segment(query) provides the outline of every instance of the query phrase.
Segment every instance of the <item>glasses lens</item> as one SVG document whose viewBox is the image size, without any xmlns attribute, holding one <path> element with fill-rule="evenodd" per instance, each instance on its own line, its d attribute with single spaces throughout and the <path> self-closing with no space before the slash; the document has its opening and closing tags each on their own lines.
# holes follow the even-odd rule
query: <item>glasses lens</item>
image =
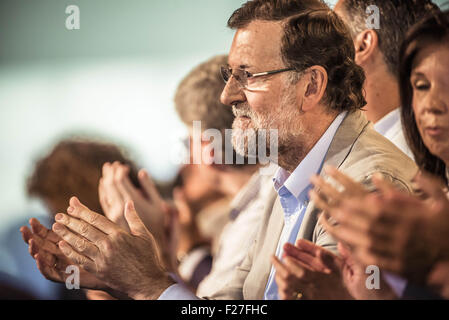
<svg viewBox="0 0 449 320">
<path fill-rule="evenodd" d="M 221 67 L 220 69 L 221 73 L 221 75 L 225 83 L 227 83 L 230 78 L 232 74 L 232 72 L 230 68 L 225 67 Z"/>
<path fill-rule="evenodd" d="M 225 83 L 227 83 L 231 77 L 232 75 L 236 81 L 243 87 L 245 87 L 247 83 L 247 80 L 248 76 L 246 71 L 242 69 L 233 69 L 226 67 L 221 67 L 221 74 L 223 79 Z"/>
</svg>

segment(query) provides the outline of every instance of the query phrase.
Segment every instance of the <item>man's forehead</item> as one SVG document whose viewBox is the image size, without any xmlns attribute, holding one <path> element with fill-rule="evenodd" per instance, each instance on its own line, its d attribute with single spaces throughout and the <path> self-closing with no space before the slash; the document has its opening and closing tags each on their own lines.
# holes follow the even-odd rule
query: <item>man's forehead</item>
<svg viewBox="0 0 449 320">
<path fill-rule="evenodd" d="M 243 68 L 260 67 L 261 64 L 267 66 L 271 65 L 276 66 L 280 64 L 280 51 L 281 39 L 283 32 L 282 25 L 276 22 L 260 21 L 254 21 L 244 28 L 239 29 L 236 31 L 229 55 L 229 65 L 234 68 L 237 67 Z"/>
</svg>

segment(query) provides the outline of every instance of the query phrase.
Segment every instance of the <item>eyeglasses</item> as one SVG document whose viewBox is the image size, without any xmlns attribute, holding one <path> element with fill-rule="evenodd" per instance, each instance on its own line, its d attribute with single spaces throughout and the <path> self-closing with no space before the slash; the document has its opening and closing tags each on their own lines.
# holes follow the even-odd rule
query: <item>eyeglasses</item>
<svg viewBox="0 0 449 320">
<path fill-rule="evenodd" d="M 242 87 L 243 88 L 248 88 L 248 79 L 253 78 L 264 76 L 271 75 L 288 71 L 292 71 L 296 69 L 291 68 L 287 68 L 283 69 L 269 71 L 258 73 L 253 74 L 243 69 L 238 68 L 236 69 L 232 69 L 228 67 L 221 67 L 220 69 L 222 77 L 225 83 L 227 83 L 231 77 L 232 76 L 237 80 Z"/>
</svg>

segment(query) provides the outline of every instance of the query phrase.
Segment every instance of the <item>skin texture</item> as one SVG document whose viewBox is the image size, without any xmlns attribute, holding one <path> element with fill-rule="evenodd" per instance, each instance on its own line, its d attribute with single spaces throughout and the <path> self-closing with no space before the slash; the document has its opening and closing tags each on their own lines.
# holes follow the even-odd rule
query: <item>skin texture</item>
<svg viewBox="0 0 449 320">
<path fill-rule="evenodd" d="M 80 287 L 105 291 L 115 297 L 123 298 L 128 297 L 134 299 L 155 299 L 169 286 L 174 283 L 167 275 L 162 260 L 160 251 L 154 238 L 145 226 L 135 210 L 132 201 L 128 201 L 125 207 L 125 218 L 128 224 L 129 232 L 120 227 L 105 217 L 89 210 L 75 197 L 71 197 L 67 214 L 59 213 L 55 216 L 56 222 L 51 230 L 47 230 L 42 226 L 38 226 L 37 221 L 31 221 L 33 232 L 25 227 L 21 230 L 40 271 L 47 279 L 58 282 L 65 282 L 65 269 L 67 265 L 74 265 L 80 267 Z"/>
<path fill-rule="evenodd" d="M 140 170 L 138 174 L 138 178 L 142 188 L 141 190 L 134 187 L 129 178 L 129 167 L 118 162 L 111 163 L 105 163 L 103 166 L 103 173 L 99 185 L 99 198 L 106 217 L 127 229 L 127 224 L 123 214 L 126 201 L 130 200 L 134 201 L 136 208 L 145 224 L 152 232 L 159 241 L 164 241 L 163 232 L 166 215 L 166 205 L 157 190 L 154 184 L 146 170 Z"/>
<path fill-rule="evenodd" d="M 70 205 L 66 214 L 56 214 L 56 222 L 53 226 L 53 231 L 64 240 L 58 243 L 59 247 L 64 255 L 104 282 L 110 287 L 134 299 L 148 298 L 153 299 L 158 297 L 164 291 L 147 288 L 167 287 L 174 283 L 165 272 L 161 256 L 154 238 L 145 226 L 136 212 L 132 201 L 128 201 L 125 207 L 125 217 L 131 232 L 127 232 L 106 218 L 91 211 L 79 202 L 78 198 L 74 197 L 70 199 Z"/>
<path fill-rule="evenodd" d="M 448 168 L 449 166 L 449 93 L 447 89 L 449 85 L 449 76 L 447 72 L 449 69 L 449 46 L 446 44 L 430 44 L 420 51 L 414 61 L 410 80 L 413 90 L 413 109 L 416 121 L 419 131 L 424 143 L 431 153 L 443 160 Z"/>
<path fill-rule="evenodd" d="M 328 113 L 320 102 L 324 94 L 327 83 L 327 73 L 321 66 L 315 66 L 308 69 L 297 83 L 291 83 L 288 72 L 248 80 L 253 85 L 258 84 L 258 90 L 242 88 L 233 76 L 228 81 L 221 96 L 222 103 L 233 107 L 236 118 L 232 128 L 245 130 L 278 129 L 279 149 L 278 164 L 289 172 L 293 171 L 318 140 L 337 115 Z M 228 63 L 231 68 L 242 68 L 252 73 L 287 68 L 280 57 L 281 37 L 283 33 L 282 24 L 255 20 L 244 28 L 237 30 L 230 50 Z M 248 145 L 236 143 L 239 137 L 234 136 L 233 141 L 236 151 L 242 154 L 246 154 Z M 267 134 L 267 146 L 269 146 L 269 134 Z M 266 39 L 270 39 L 269 46 Z"/>
<path fill-rule="evenodd" d="M 276 270 L 276 275 L 275 280 L 278 286 L 279 294 L 280 298 L 284 300 L 307 299 L 318 299 L 322 300 L 331 299 L 350 299 L 352 298 L 342 281 L 341 271 L 343 267 L 343 260 L 329 252 L 324 250 L 305 240 L 298 240 L 295 246 L 288 243 L 284 245 L 284 256 L 281 262 L 276 256 L 272 256 L 272 262 Z"/>
<path fill-rule="evenodd" d="M 355 62 L 364 69 L 366 79 L 364 87 L 367 104 L 364 108 L 368 120 L 375 123 L 381 119 L 387 114 L 400 106 L 399 85 L 394 75 L 390 72 L 386 63 L 385 64 L 384 56 L 380 49 L 378 36 L 375 30 L 368 29 L 361 32 L 353 38 L 355 49 L 356 49 Z M 340 0 L 333 9 L 343 20 L 346 24 L 350 25 L 355 22 L 346 12 L 343 4 L 345 0 Z"/>
<path fill-rule="evenodd" d="M 176 270 L 176 260 L 173 248 L 176 246 L 175 239 L 171 234 L 174 221 L 177 217 L 176 209 L 169 205 L 163 200 L 146 170 L 139 170 L 138 177 L 142 189 L 138 189 L 134 187 L 129 178 L 129 167 L 118 162 L 111 163 L 105 163 L 103 166 L 103 174 L 99 184 L 99 197 L 105 216 L 129 232 L 128 224 L 124 216 L 124 208 L 127 201 L 134 201 L 136 209 L 146 228 L 151 231 L 161 250 L 163 258 L 164 264 L 168 270 Z"/>
<path fill-rule="evenodd" d="M 62 253 L 57 244 L 62 240 L 56 233 L 46 228 L 36 219 L 32 218 L 29 222 L 31 227 L 31 231 L 28 227 L 24 226 L 20 229 L 23 239 L 29 246 L 29 253 L 36 261 L 37 267 L 46 279 L 56 282 L 65 282 L 67 275 L 65 272 L 67 266 L 76 264 Z M 85 288 L 92 289 L 108 290 L 107 285 L 81 267 L 80 270 L 80 285 Z"/>
</svg>

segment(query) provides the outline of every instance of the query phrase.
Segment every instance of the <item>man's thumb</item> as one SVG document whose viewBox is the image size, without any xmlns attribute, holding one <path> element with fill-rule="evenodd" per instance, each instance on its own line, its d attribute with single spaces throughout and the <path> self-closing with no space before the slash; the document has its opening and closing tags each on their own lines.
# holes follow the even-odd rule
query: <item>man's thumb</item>
<svg viewBox="0 0 449 320">
<path fill-rule="evenodd" d="M 139 216 L 135 209 L 133 201 L 130 200 L 126 202 L 125 207 L 125 218 L 128 224 L 130 230 L 132 234 L 137 236 L 140 235 L 148 235 L 148 231 Z"/>
</svg>

